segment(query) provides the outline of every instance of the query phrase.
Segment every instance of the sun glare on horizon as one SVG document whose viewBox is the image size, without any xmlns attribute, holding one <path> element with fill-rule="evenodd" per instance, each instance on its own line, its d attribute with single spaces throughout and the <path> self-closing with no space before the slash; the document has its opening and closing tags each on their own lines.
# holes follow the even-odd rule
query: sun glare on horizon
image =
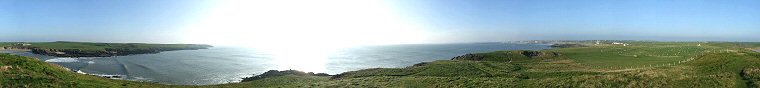
<svg viewBox="0 0 760 88">
<path fill-rule="evenodd" d="M 398 11 L 394 9 L 390 3 L 378 0 L 329 0 L 325 1 L 299 0 L 253 1 L 243 0 L 230 0 L 216 2 L 209 9 L 207 14 L 200 18 L 196 24 L 186 27 L 185 40 L 190 43 L 200 43 L 218 45 L 228 45 L 252 47 L 271 47 L 286 46 L 290 47 L 297 45 L 310 44 L 307 46 L 332 47 L 342 47 L 368 45 L 403 44 L 414 43 L 425 43 L 429 33 L 422 27 L 407 19 Z"/>
<path fill-rule="evenodd" d="M 307 71 L 324 72 L 327 57 L 337 49 L 355 46 L 422 43 L 426 42 L 429 33 L 422 27 L 405 18 L 387 2 L 376 0 L 329 0 L 325 1 L 303 0 L 259 0 L 251 1 L 247 0 L 233 1 L 217 1 L 195 25 L 187 26 L 185 36 L 187 42 L 230 46 L 240 46 L 265 50 L 274 55 L 273 60 L 282 65 L 272 69 L 297 69 Z"/>
</svg>

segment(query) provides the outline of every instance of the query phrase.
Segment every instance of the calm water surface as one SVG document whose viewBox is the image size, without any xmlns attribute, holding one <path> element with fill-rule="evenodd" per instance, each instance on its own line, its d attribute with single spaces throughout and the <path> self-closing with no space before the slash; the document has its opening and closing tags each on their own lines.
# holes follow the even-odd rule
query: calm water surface
<svg viewBox="0 0 760 88">
<path fill-rule="evenodd" d="M 296 50 L 260 49 L 236 47 L 216 47 L 208 49 L 196 50 L 167 51 L 156 54 L 144 54 L 127 56 L 74 58 L 55 57 L 33 54 L 29 52 L 11 51 L 2 51 L 2 52 L 38 58 L 46 62 L 57 64 L 68 68 L 90 74 L 113 75 L 123 75 L 128 80 L 150 81 L 167 84 L 184 85 L 201 85 L 218 84 L 241 81 L 241 78 L 250 76 L 253 74 L 259 74 L 268 70 L 284 70 L 291 69 L 321 73 L 336 74 L 348 71 L 370 68 L 385 68 L 406 67 L 417 63 L 438 60 L 447 60 L 455 56 L 468 53 L 487 52 L 501 50 L 534 50 L 549 49 L 548 45 L 538 44 L 486 43 L 488 44 L 425 44 L 403 45 L 372 46 L 356 47 L 331 50 Z"/>
</svg>

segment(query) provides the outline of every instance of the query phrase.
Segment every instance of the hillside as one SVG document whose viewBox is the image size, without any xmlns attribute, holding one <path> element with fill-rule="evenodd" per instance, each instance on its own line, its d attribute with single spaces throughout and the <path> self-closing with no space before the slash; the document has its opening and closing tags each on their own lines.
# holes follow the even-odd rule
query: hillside
<svg viewBox="0 0 760 88">
<path fill-rule="evenodd" d="M 34 58 L 25 57 L 0 53 L 0 87 L 5 88 L 17 88 L 21 87 L 42 88 L 46 88 L 53 87 L 57 88 L 64 87 L 100 87 L 98 88 L 107 87 L 161 87 L 167 85 L 162 85 L 150 83 L 121 80 L 114 80 L 93 76 L 74 73 L 59 66 L 40 61 Z"/>
<path fill-rule="evenodd" d="M 138 54 L 143 54 L 158 53 L 163 51 L 184 50 L 206 49 L 213 46 L 208 45 L 194 44 L 155 44 L 133 43 L 100 43 L 78 42 L 56 41 L 58 42 L 43 42 L 21 43 L 0 43 L 0 45 L 7 49 L 30 49 L 33 53 L 38 54 L 54 56 L 63 57 L 99 57 L 120 56 Z"/>
<path fill-rule="evenodd" d="M 542 52 L 557 52 L 561 55 L 538 58 L 527 58 L 531 55 L 516 54 L 523 51 L 504 51 L 465 55 L 459 57 L 482 58 L 490 59 L 458 59 L 451 61 L 437 61 L 404 68 L 389 68 L 369 69 L 343 73 L 333 78 L 334 82 L 325 82 L 319 85 L 346 87 L 364 87 L 368 86 L 383 87 L 427 87 L 431 86 L 440 87 L 523 87 L 755 87 L 758 83 L 760 60 L 760 53 L 738 48 L 722 48 L 723 43 L 711 44 L 717 46 L 695 46 L 698 44 L 684 43 L 642 43 L 633 43 L 638 46 L 625 46 L 605 45 L 583 48 L 566 48 L 541 51 Z M 510 64 L 509 59 L 520 59 L 516 61 L 512 60 Z"/>
<path fill-rule="evenodd" d="M 486 53 L 469 54 L 453 58 L 453 60 L 443 60 L 431 62 L 427 62 L 404 68 L 378 68 L 347 72 L 328 78 L 313 78 L 305 83 L 288 84 L 278 86 L 293 87 L 408 87 L 525 87 L 704 87 L 710 88 L 719 87 L 757 87 L 760 79 L 760 54 L 743 48 L 750 47 L 757 47 L 758 43 L 713 43 L 691 42 L 628 42 L 628 46 L 608 44 L 603 44 L 586 47 L 565 48 L 537 51 L 501 51 Z M 312 76 L 301 76 L 291 75 L 234 84 L 226 84 L 222 86 L 237 86 L 260 82 L 271 82 L 268 80 L 275 80 L 307 78 Z M 328 81 L 311 82 L 315 80 L 326 80 Z"/>
<path fill-rule="evenodd" d="M 72 73 L 57 66 L 38 61 L 37 59 L 4 54 L 0 55 L 1 66 L 0 73 L 2 87 L 45 87 L 49 86 L 58 87 L 699 87 L 703 88 L 726 87 L 758 87 L 760 83 L 760 53 L 748 49 L 760 47 L 760 43 L 735 43 L 719 42 L 715 43 L 693 42 L 634 42 L 625 42 L 630 45 L 625 46 L 610 44 L 591 45 L 584 47 L 561 48 L 537 51 L 528 51 L 520 50 L 470 54 L 454 57 L 450 60 L 442 60 L 430 62 L 426 62 L 403 68 L 377 68 L 346 72 L 332 76 L 312 75 L 295 71 L 283 71 L 276 75 L 256 77 L 252 80 L 239 83 L 199 86 L 172 86 L 140 82 L 114 80 Z"/>
</svg>

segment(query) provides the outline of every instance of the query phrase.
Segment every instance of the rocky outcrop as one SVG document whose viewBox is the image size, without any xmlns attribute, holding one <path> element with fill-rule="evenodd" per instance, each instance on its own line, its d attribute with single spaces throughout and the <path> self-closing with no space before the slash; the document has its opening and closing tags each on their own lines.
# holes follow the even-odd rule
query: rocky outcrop
<svg viewBox="0 0 760 88">
<path fill-rule="evenodd" d="M 550 57 L 559 56 L 562 54 L 555 52 L 549 52 L 533 51 L 523 51 L 519 53 L 521 53 L 521 54 L 530 58 L 543 57 Z"/>
<path fill-rule="evenodd" d="M 306 76 L 331 76 L 331 75 L 324 73 L 316 73 L 316 74 L 312 72 L 306 72 L 294 70 L 288 70 L 280 71 L 274 70 L 270 70 L 266 72 L 259 75 L 253 76 L 251 77 L 241 78 L 244 79 L 240 82 L 245 82 L 250 81 L 267 78 L 270 77 L 274 77 L 288 75 Z"/>
<path fill-rule="evenodd" d="M 483 53 L 467 54 L 455 57 L 450 60 L 464 60 L 483 61 L 510 61 L 521 60 L 540 59 L 544 59 L 557 57 L 562 55 L 560 53 L 547 51 L 535 51 L 521 50 L 518 50 L 514 51 L 500 51 L 487 53 Z"/>
<path fill-rule="evenodd" d="M 482 54 L 464 54 L 466 55 L 457 56 L 452 58 L 451 60 L 470 60 L 481 61 L 485 59 L 486 57 L 486 55 Z"/>
</svg>

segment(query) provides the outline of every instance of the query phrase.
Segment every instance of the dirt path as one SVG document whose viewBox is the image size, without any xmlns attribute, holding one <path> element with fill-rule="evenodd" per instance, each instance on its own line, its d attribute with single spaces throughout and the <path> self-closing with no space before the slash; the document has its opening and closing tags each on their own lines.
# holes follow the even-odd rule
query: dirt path
<svg viewBox="0 0 760 88">
<path fill-rule="evenodd" d="M 657 65 L 651 66 L 653 65 L 641 67 L 628 68 L 620 69 L 607 70 L 599 71 L 600 72 L 618 72 L 631 71 L 644 69 L 648 69 L 657 67 L 670 66 L 674 66 L 679 65 L 683 63 L 690 62 L 688 61 L 692 61 L 696 58 L 690 58 L 688 59 L 672 63 Z"/>
</svg>

